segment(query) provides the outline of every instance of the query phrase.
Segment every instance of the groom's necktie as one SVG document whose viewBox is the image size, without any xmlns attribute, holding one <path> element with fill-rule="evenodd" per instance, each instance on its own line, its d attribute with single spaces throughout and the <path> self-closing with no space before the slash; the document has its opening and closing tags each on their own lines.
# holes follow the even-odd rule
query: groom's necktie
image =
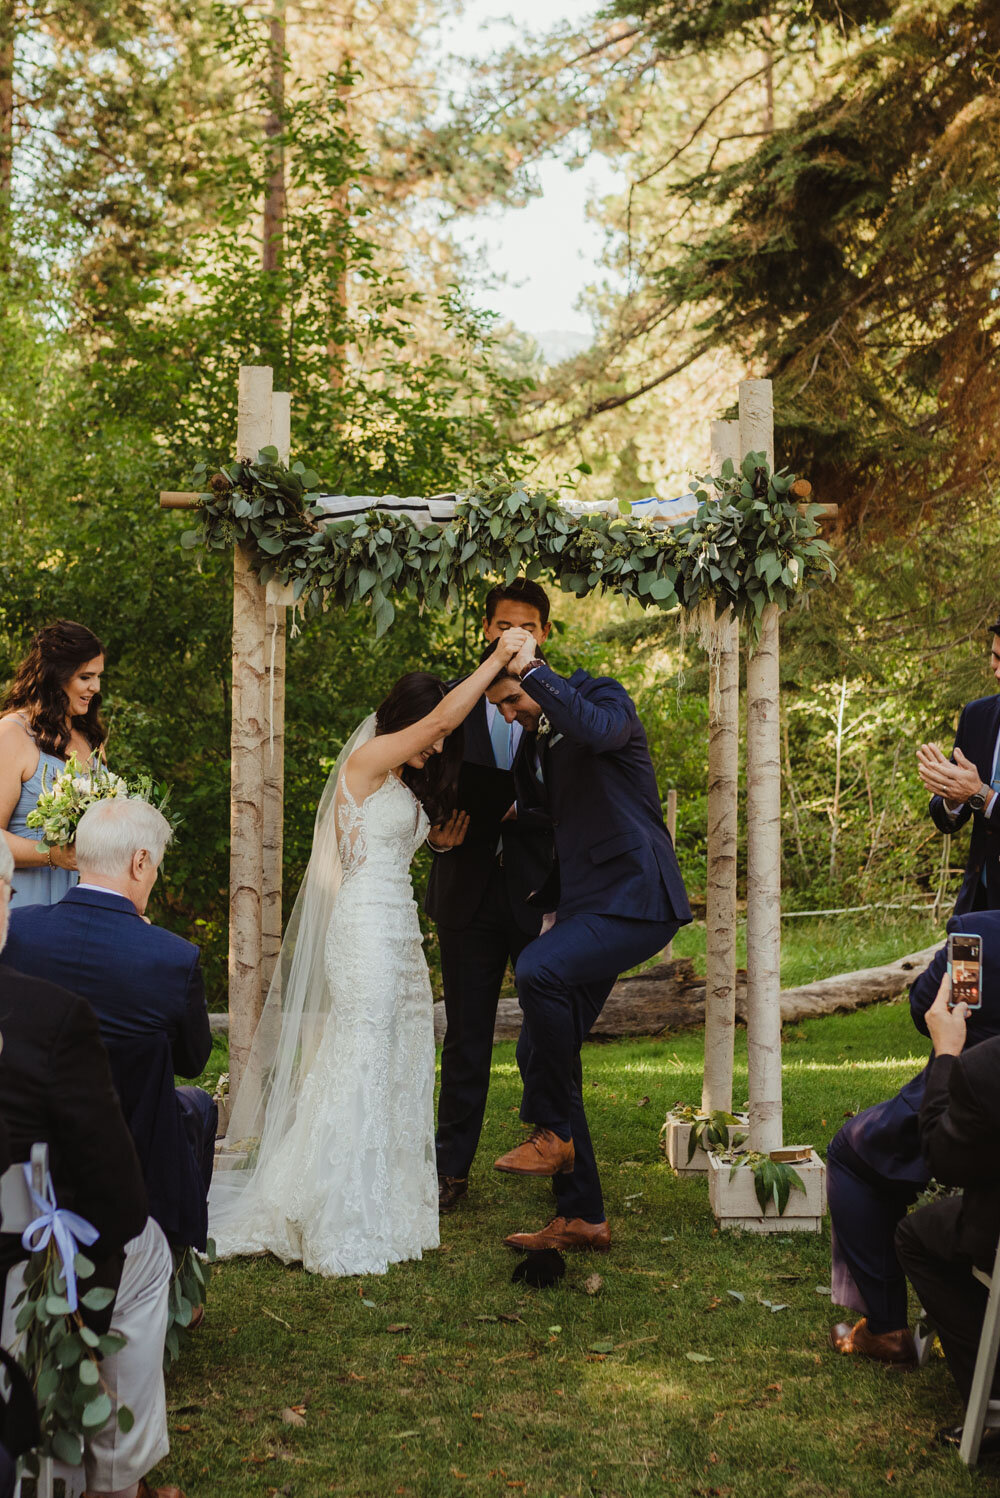
<svg viewBox="0 0 1000 1498">
<path fill-rule="evenodd" d="M 513 756 L 512 752 L 513 738 L 513 724 L 508 724 L 500 712 L 496 711 L 493 715 L 493 719 L 490 731 L 495 762 L 498 768 L 506 770 L 511 768 Z"/>
</svg>

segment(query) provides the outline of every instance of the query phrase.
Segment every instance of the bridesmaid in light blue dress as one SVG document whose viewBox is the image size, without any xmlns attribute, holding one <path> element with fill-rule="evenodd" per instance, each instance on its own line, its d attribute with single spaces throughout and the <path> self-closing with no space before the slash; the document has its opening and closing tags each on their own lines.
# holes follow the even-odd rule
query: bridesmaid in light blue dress
<svg viewBox="0 0 1000 1498">
<path fill-rule="evenodd" d="M 38 830 L 27 827 L 27 816 L 36 805 L 45 781 L 48 785 L 64 770 L 70 754 L 75 753 L 80 764 L 86 766 L 100 753 L 106 734 L 99 716 L 101 674 L 104 667 L 104 650 L 99 639 L 85 626 L 63 619 L 43 628 L 33 639 L 27 658 L 21 663 L 0 707 L 0 834 L 6 837 L 15 859 L 13 906 L 56 903 L 78 880 L 74 848 L 46 847 Z"/>
</svg>

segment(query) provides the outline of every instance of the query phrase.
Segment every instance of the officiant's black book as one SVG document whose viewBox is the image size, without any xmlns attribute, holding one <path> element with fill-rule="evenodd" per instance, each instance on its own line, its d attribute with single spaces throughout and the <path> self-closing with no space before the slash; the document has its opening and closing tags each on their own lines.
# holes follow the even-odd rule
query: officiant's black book
<svg viewBox="0 0 1000 1498">
<path fill-rule="evenodd" d="M 513 772 L 466 761 L 462 763 L 459 776 L 457 799 L 457 808 L 470 814 L 469 835 L 478 839 L 499 837 L 502 819 L 516 799 L 515 778 Z"/>
</svg>

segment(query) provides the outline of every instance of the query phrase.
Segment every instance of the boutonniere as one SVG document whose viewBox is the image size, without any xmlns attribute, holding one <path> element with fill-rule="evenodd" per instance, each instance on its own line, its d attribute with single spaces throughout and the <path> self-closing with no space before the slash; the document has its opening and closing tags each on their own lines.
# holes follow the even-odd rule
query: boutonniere
<svg viewBox="0 0 1000 1498">
<path fill-rule="evenodd" d="M 540 716 L 536 730 L 537 736 L 541 738 L 548 736 L 552 730 L 551 722 L 543 712 Z"/>
</svg>

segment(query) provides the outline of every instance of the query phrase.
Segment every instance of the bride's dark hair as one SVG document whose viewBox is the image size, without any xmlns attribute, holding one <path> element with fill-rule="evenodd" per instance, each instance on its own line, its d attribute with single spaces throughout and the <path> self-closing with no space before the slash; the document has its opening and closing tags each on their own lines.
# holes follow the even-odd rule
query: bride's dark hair
<svg viewBox="0 0 1000 1498">
<path fill-rule="evenodd" d="M 441 753 L 432 755 L 423 769 L 418 770 L 409 765 L 402 767 L 402 778 L 420 801 L 433 825 L 446 820 L 456 806 L 458 775 L 464 751 L 464 734 L 461 726 L 446 736 Z M 447 692 L 446 684 L 433 673 L 417 671 L 402 675 L 376 710 L 376 734 L 395 732 L 410 726 L 430 714 Z"/>
<path fill-rule="evenodd" d="M 61 757 L 65 755 L 70 735 L 66 720 L 69 703 L 64 686 L 85 663 L 104 654 L 104 648 L 97 636 L 85 626 L 69 620 L 57 620 L 39 630 L 33 639 L 27 655 L 18 667 L 13 680 L 0 705 L 0 712 L 22 711 L 27 719 L 40 750 Z M 105 742 L 106 731 L 99 714 L 101 693 L 92 696 L 86 715 L 73 715 L 72 724 L 95 750 Z"/>
</svg>

